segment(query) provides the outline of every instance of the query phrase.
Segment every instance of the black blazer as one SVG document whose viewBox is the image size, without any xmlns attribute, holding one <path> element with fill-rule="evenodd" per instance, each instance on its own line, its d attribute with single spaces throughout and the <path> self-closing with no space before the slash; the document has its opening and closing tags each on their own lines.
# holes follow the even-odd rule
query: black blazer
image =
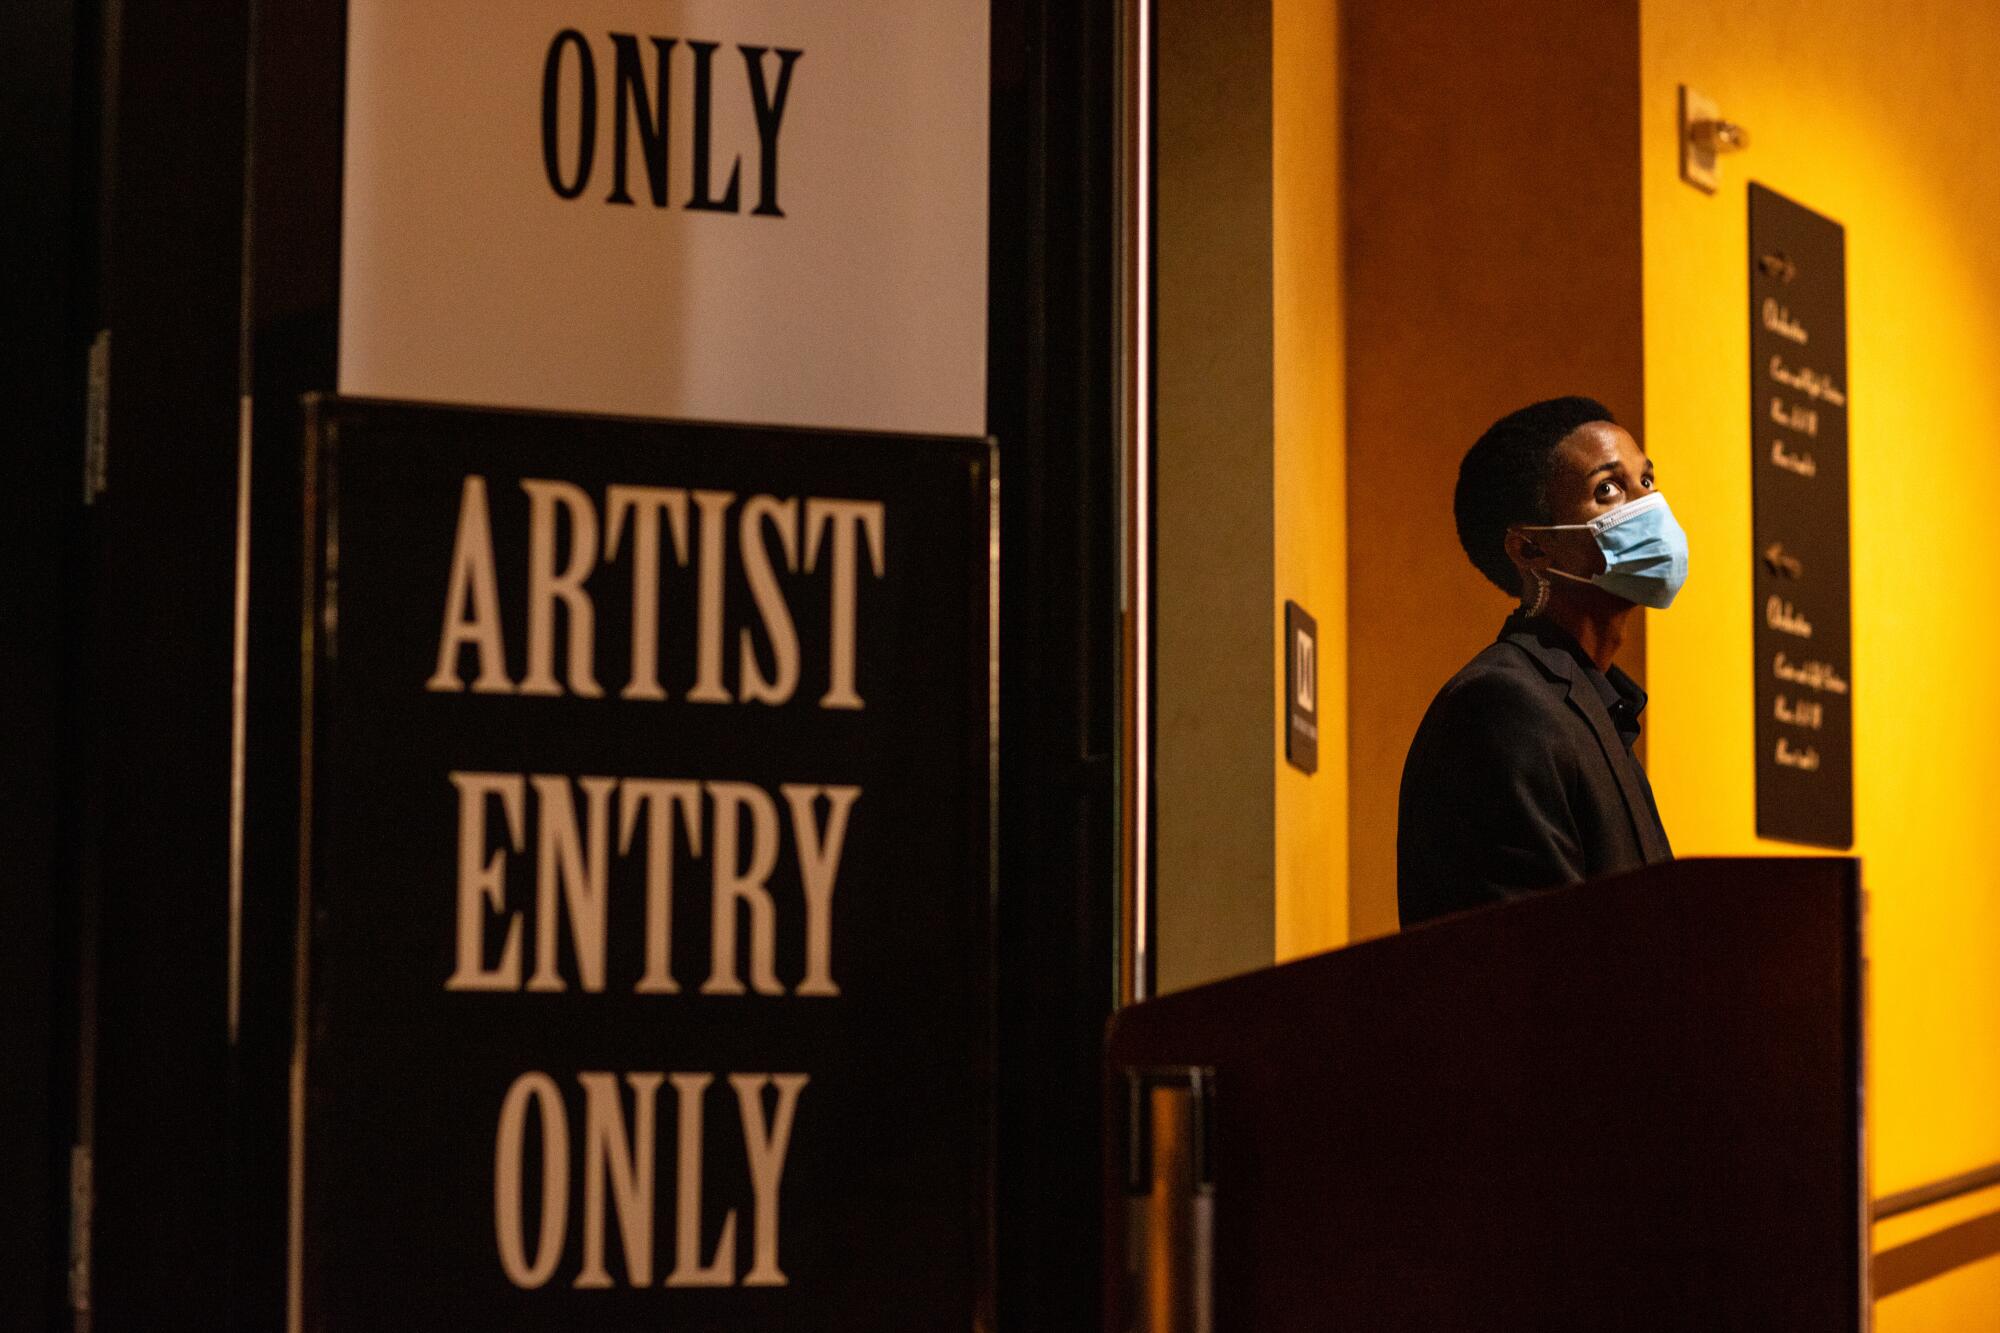
<svg viewBox="0 0 2000 1333">
<path fill-rule="evenodd" d="M 1411 745 L 1402 776 L 1398 832 L 1398 900 L 1403 925 L 1673 858 L 1646 775 L 1625 744 L 1603 698 L 1601 681 L 1558 629 L 1515 617 L 1497 639 L 1448 682 L 1434 699 Z"/>
</svg>

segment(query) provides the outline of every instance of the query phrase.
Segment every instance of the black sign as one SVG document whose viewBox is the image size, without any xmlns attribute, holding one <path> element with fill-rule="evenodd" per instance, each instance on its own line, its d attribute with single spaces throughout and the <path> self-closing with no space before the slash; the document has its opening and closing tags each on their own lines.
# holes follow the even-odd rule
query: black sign
<svg viewBox="0 0 2000 1333">
<path fill-rule="evenodd" d="M 1288 762 L 1310 775 L 1317 770 L 1317 715 L 1316 620 L 1297 604 L 1288 600 L 1285 604 L 1285 632 L 1287 647 L 1285 754 Z"/>
<path fill-rule="evenodd" d="M 993 461 L 985 442 L 646 423 L 328 401 L 314 404 L 310 441 L 305 953 L 294 1171 L 294 1325 L 305 1330 L 971 1328 L 988 1317 L 991 1079 Z"/>
<path fill-rule="evenodd" d="M 1844 231 L 1840 225 L 1757 184 L 1749 186 L 1751 403 L 1754 492 L 1754 566 L 1757 822 L 1759 836 L 1835 848 L 1851 847 L 1853 798 L 1847 372 Z"/>
</svg>

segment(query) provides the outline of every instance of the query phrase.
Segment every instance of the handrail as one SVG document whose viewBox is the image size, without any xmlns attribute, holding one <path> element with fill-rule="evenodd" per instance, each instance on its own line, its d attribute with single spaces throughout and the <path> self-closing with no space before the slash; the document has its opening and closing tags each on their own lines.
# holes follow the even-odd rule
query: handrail
<svg viewBox="0 0 2000 1333">
<path fill-rule="evenodd" d="M 2000 1162 L 1994 1162 L 1978 1169 L 1878 1198 L 1872 1203 L 1871 1216 L 1876 1222 L 2000 1184 Z"/>
</svg>

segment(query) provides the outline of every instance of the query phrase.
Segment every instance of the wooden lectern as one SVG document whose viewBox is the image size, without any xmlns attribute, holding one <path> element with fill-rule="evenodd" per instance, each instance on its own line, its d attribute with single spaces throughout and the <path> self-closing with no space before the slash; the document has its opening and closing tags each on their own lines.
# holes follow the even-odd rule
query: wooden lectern
<svg viewBox="0 0 2000 1333">
<path fill-rule="evenodd" d="M 1107 1051 L 1106 1326 L 1110 1330 L 1299 1331 L 1860 1330 L 1866 1327 L 1867 1196 L 1862 1144 L 1863 976 L 1859 866 L 1853 859 L 1695 859 L 1550 893 L 1129 1007 L 1112 1020 Z"/>
</svg>

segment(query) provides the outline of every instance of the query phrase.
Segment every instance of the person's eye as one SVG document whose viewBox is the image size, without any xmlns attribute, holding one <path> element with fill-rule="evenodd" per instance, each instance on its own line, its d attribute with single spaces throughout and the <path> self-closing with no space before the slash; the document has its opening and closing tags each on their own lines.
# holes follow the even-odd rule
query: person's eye
<svg viewBox="0 0 2000 1333">
<path fill-rule="evenodd" d="M 1642 480 L 1641 484 L 1643 489 L 1650 491 L 1656 489 L 1656 484 L 1654 476 L 1649 473 Z"/>
<path fill-rule="evenodd" d="M 1597 487 L 1596 498 L 1602 502 L 1608 502 L 1618 497 L 1622 492 L 1617 482 L 1607 479 Z"/>
</svg>

